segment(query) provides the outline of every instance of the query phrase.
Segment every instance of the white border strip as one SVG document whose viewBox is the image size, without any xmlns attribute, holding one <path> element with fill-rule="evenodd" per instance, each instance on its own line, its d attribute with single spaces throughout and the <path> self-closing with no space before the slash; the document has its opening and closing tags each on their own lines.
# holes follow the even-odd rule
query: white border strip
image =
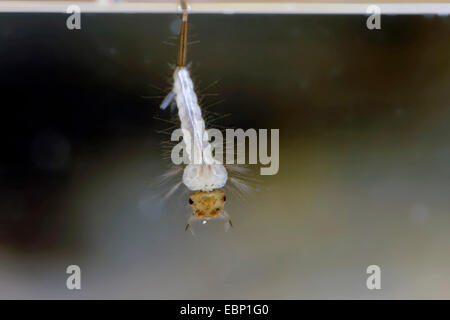
<svg viewBox="0 0 450 320">
<path fill-rule="evenodd" d="M 253 2 L 245 3 L 240 2 L 236 3 L 216 2 L 193 3 L 189 5 L 190 13 L 257 14 L 366 14 L 367 7 L 374 4 L 379 6 L 382 14 L 427 14 L 450 15 L 450 3 L 380 3 L 375 1 L 371 3 L 315 3 L 281 2 L 277 3 L 273 2 L 257 3 Z M 179 8 L 176 2 L 144 2 L 136 3 L 99 1 L 95 2 L 59 1 L 0 1 L 0 12 L 65 13 L 69 5 L 78 5 L 82 12 L 105 13 L 175 13 L 179 12 Z"/>
</svg>

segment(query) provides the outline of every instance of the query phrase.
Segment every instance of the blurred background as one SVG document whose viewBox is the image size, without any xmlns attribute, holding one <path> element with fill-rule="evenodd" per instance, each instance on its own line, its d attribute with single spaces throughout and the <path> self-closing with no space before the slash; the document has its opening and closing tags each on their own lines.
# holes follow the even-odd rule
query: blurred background
<svg viewBox="0 0 450 320">
<path fill-rule="evenodd" d="M 185 193 L 177 193 L 168 201 L 160 201 L 165 191 L 154 182 L 166 171 L 170 160 L 163 160 L 161 143 L 169 138 L 156 132 L 168 125 L 154 116 L 170 120 L 170 114 L 157 109 L 170 87 L 180 18 L 175 14 L 82 14 L 81 30 L 68 31 L 65 14 L 0 14 L 0 85 L 2 104 L 0 122 L 0 298 L 49 299 L 109 298 L 140 299 L 387 299 L 449 299 L 450 164 L 450 20 L 448 16 L 381 16 L 381 30 L 367 30 L 364 15 L 191 15 L 188 58 L 197 89 L 204 94 L 204 102 L 220 114 L 231 113 L 221 124 L 239 128 L 280 128 L 280 169 L 278 175 L 261 177 L 260 189 L 243 200 L 229 195 L 226 203 L 235 227 L 225 234 L 221 224 L 203 225 L 195 237 L 183 231 L 189 210 Z M 82 290 L 66 290 L 66 268 L 73 263 L 82 269 Z M 381 266 L 381 290 L 366 289 L 366 267 L 373 264 Z"/>
</svg>

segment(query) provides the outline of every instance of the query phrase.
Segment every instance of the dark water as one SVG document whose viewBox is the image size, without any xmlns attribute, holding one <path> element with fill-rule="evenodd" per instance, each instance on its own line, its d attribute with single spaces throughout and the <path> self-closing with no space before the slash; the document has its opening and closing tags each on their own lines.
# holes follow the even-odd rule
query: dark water
<svg viewBox="0 0 450 320">
<path fill-rule="evenodd" d="M 82 15 L 82 30 L 67 31 L 64 14 L 1 14 L 0 19 L 0 83 L 2 103 L 0 122 L 0 298 L 450 298 L 448 281 L 450 213 L 450 106 L 450 18 L 434 16 L 382 16 L 382 30 L 368 31 L 364 16 L 191 15 L 190 41 L 201 41 L 189 47 L 188 55 L 197 89 L 204 94 L 204 103 L 220 114 L 231 113 L 221 124 L 241 128 L 280 128 L 280 172 L 275 176 L 261 177 L 260 191 L 243 201 L 232 197 L 226 202 L 235 227 L 228 234 L 215 224 L 203 227 L 196 238 L 184 232 L 187 208 L 185 193 L 176 194 L 170 201 L 160 203 L 158 199 L 164 191 L 150 187 L 166 169 L 167 161 L 161 158 L 161 141 L 169 139 L 155 131 L 168 125 L 154 117 L 171 118 L 157 107 L 171 86 L 170 79 L 176 53 L 175 40 L 180 18 L 175 15 Z M 82 291 L 75 292 L 66 290 L 66 266 L 77 263 L 82 269 Z M 366 268 L 373 263 L 382 268 L 382 291 L 366 290 Z"/>
</svg>

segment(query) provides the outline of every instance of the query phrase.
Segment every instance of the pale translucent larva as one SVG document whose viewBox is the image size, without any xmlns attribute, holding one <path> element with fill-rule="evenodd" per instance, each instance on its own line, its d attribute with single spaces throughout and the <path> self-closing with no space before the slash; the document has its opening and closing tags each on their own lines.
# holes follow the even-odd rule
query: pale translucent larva
<svg viewBox="0 0 450 320">
<path fill-rule="evenodd" d="M 181 5 L 183 11 L 182 22 L 180 32 L 177 65 L 173 75 L 174 86 L 172 91 L 164 100 L 160 108 L 165 109 L 175 97 L 178 110 L 178 114 L 183 132 L 183 140 L 186 145 L 185 149 L 189 159 L 189 163 L 184 169 L 182 182 L 189 189 L 196 192 L 190 196 L 189 201 L 192 211 L 191 215 L 186 226 L 186 231 L 190 226 L 193 221 L 201 221 L 205 222 L 210 219 L 214 219 L 218 218 L 226 220 L 225 228 L 227 229 L 232 225 L 228 215 L 223 208 L 226 200 L 225 193 L 217 189 L 224 187 L 228 178 L 228 174 L 223 164 L 219 162 L 213 157 L 203 117 L 194 88 L 194 84 L 186 67 L 187 29 L 187 8 L 186 3 L 182 0 Z"/>
<path fill-rule="evenodd" d="M 184 168 L 183 177 L 183 183 L 188 189 L 198 192 L 193 193 L 189 199 L 189 203 L 192 208 L 192 213 L 185 228 L 188 229 L 193 221 L 200 220 L 206 221 L 210 219 L 219 218 L 227 220 L 225 227 L 227 229 L 232 225 L 228 215 L 224 210 L 224 206 L 226 199 L 224 191 L 216 190 L 225 186 L 228 178 L 227 171 L 223 164 L 217 161 L 212 155 L 205 124 L 195 91 L 193 83 L 188 70 L 184 67 L 177 67 L 173 75 L 174 81 L 174 89 L 162 103 L 160 108 L 165 109 L 169 105 L 171 100 L 175 98 L 178 110 L 178 114 L 183 132 L 183 140 L 187 145 L 186 149 L 190 163 Z"/>
</svg>

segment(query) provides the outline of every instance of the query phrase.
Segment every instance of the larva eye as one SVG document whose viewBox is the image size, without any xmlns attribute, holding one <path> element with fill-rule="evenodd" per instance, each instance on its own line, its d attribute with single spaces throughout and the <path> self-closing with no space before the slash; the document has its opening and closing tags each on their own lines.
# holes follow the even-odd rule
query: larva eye
<svg viewBox="0 0 450 320">
<path fill-rule="evenodd" d="M 224 203 L 226 200 L 226 196 L 224 196 L 223 199 Z"/>
<path fill-rule="evenodd" d="M 192 199 L 190 197 L 189 199 L 189 204 L 192 205 L 194 203 Z"/>
</svg>

